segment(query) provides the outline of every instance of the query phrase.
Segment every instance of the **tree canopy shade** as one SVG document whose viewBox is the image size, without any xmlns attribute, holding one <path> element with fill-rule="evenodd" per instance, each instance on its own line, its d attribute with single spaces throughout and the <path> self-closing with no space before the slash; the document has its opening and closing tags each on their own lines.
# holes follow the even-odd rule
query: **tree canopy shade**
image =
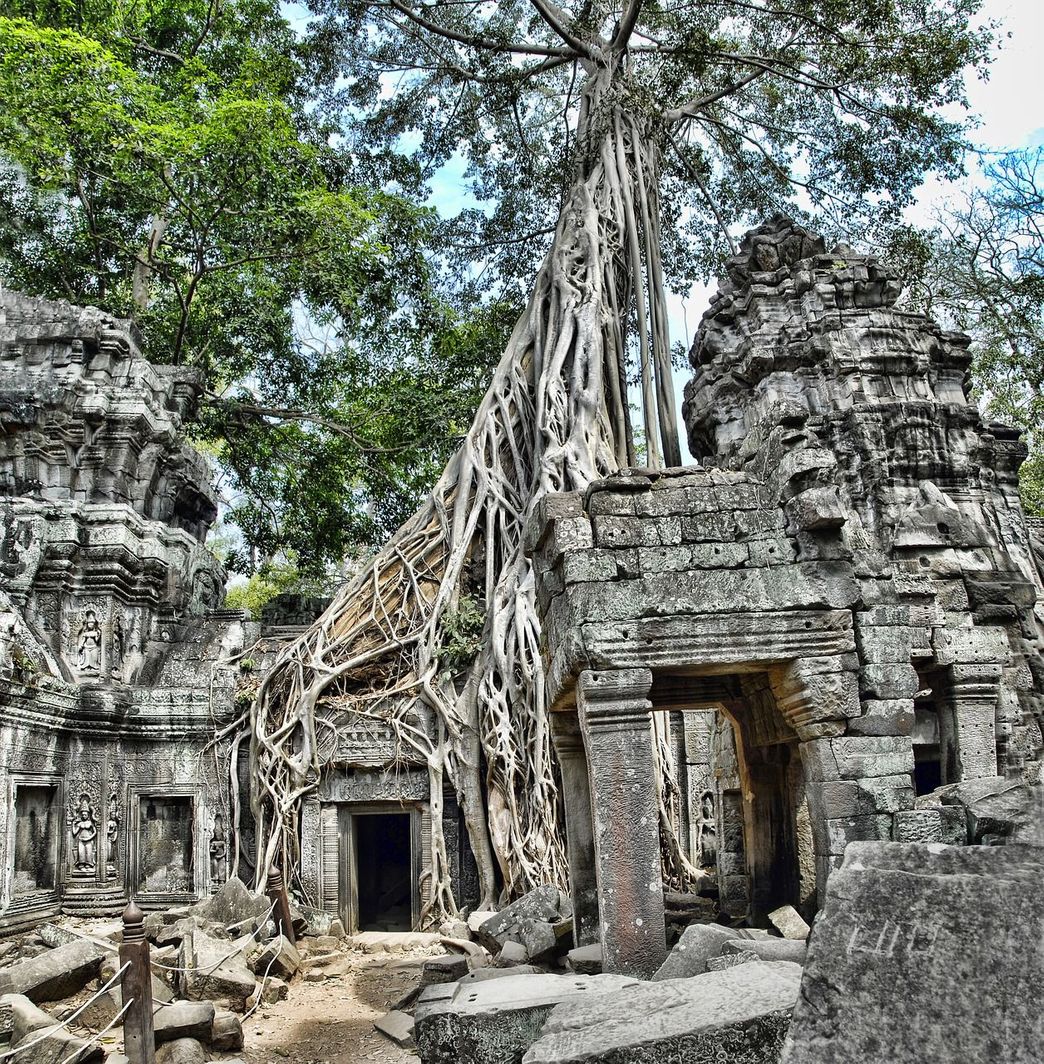
<svg viewBox="0 0 1044 1064">
<path fill-rule="evenodd" d="M 81 3 L 13 0 L 0 24 L 0 279 L 23 290 L 95 305 L 138 322 L 151 359 L 196 367 L 203 374 L 208 396 L 193 432 L 213 445 L 227 476 L 245 548 L 230 558 L 236 568 L 286 552 L 311 570 L 385 538 L 414 506 L 463 432 L 487 374 L 488 357 L 475 336 L 490 328 L 499 337 L 502 312 L 495 305 L 465 321 L 435 297 L 425 249 L 433 217 L 396 196 L 365 190 L 351 153 L 332 144 L 332 129 L 311 105 L 304 88 L 300 45 L 273 0 L 85 0 Z"/>
<path fill-rule="evenodd" d="M 264 680 L 244 723 L 251 742 L 254 814 L 260 842 L 259 879 L 281 852 L 297 866 L 300 802 L 338 755 L 338 732 L 346 723 L 374 717 L 392 728 L 405 758 L 428 765 L 432 815 L 430 916 L 457 908 L 440 822 L 444 781 L 455 787 L 478 863 L 483 903 L 564 877 L 564 853 L 544 694 L 534 570 L 523 548 L 523 532 L 546 493 L 576 491 L 636 460 L 629 387 L 640 388 L 647 463 L 679 465 L 665 291 L 669 283 L 685 286 L 727 246 L 729 226 L 746 215 L 802 205 L 846 231 L 893 221 L 927 168 L 952 173 L 961 165 L 961 127 L 943 112 L 963 100 L 963 73 L 986 62 L 992 30 L 972 27 L 975 0 L 735 0 L 556 4 L 550 0 L 349 3 L 315 0 L 309 59 L 323 114 L 340 123 L 346 143 L 380 157 L 408 148 L 422 176 L 460 152 L 490 213 L 470 212 L 448 239 L 487 257 L 477 288 L 534 276 L 530 293 L 470 430 L 428 498 Z M 684 888 L 698 875 L 678 846 L 676 795 L 661 733 L 660 816 L 666 880 Z"/>
</svg>

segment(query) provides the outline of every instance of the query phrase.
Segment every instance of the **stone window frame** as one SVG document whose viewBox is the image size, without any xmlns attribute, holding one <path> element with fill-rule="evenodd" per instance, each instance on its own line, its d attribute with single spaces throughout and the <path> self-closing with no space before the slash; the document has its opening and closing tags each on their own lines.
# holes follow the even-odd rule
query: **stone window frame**
<svg viewBox="0 0 1044 1064">
<path fill-rule="evenodd" d="M 161 785 L 144 783 L 128 785 L 126 795 L 127 821 L 130 827 L 127 836 L 127 894 L 143 907 L 188 904 L 206 897 L 209 889 L 209 863 L 204 852 L 206 802 L 202 801 L 196 785 Z M 142 800 L 150 797 L 159 799 L 188 798 L 191 804 L 193 883 L 191 892 L 152 892 L 139 890 L 140 876 L 140 852 L 141 808 Z"/>
<path fill-rule="evenodd" d="M 59 773 L 23 772 L 15 771 L 8 774 L 7 799 L 8 819 L 6 836 L 7 868 L 3 881 L 3 908 L 32 908 L 59 903 L 65 883 L 65 870 L 66 824 L 63 815 L 67 798 L 65 776 Z M 53 843 L 55 868 L 53 887 L 28 894 L 16 895 L 14 887 L 15 867 L 15 844 L 17 825 L 16 805 L 18 788 L 23 786 L 38 787 L 54 787 L 58 822 Z"/>
</svg>

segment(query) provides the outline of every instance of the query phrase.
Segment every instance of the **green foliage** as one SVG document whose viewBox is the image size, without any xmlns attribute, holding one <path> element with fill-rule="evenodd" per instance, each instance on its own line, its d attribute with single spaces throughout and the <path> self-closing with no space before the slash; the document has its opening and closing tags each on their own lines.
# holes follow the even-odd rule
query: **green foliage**
<svg viewBox="0 0 1044 1064">
<path fill-rule="evenodd" d="M 983 172 L 984 182 L 939 217 L 938 225 L 930 231 L 906 230 L 898 234 L 887 253 L 911 282 L 911 300 L 919 307 L 952 327 L 969 333 L 973 340 L 972 381 L 990 416 L 1022 429 L 1031 452 L 1021 471 L 1020 484 L 1026 511 L 1044 516 L 1044 256 L 1044 148 L 1004 154 L 986 163 Z"/>
<path fill-rule="evenodd" d="M 983 70 L 993 45 L 993 28 L 976 19 L 981 0 L 800 0 L 782 5 L 745 3 L 568 3 L 539 5 L 523 0 L 478 4 L 308 0 L 314 16 L 306 58 L 322 110 L 350 141 L 367 146 L 380 159 L 407 149 L 420 174 L 429 178 L 454 157 L 464 157 L 470 189 L 485 209 L 467 210 L 446 226 L 446 240 L 462 250 L 463 281 L 478 296 L 494 288 L 520 295 L 548 243 L 565 186 L 593 165 L 598 136 L 580 140 L 577 133 L 591 80 L 614 62 L 612 89 L 597 106 L 623 99 L 640 132 L 659 146 L 664 266 L 668 282 L 680 292 L 714 271 L 729 248 L 729 233 L 779 210 L 801 215 L 808 205 L 820 226 L 851 239 L 896 223 L 926 170 L 955 174 L 961 166 L 964 132 L 956 120 L 969 67 Z M 626 49 L 613 51 L 610 41 L 633 14 L 635 27 Z M 589 117 L 595 129 L 604 117 L 600 110 Z M 385 91 L 393 77 L 398 91 Z"/>
<path fill-rule="evenodd" d="M 330 594 L 331 588 L 326 581 L 305 576 L 296 566 L 284 564 L 266 564 L 250 575 L 249 579 L 232 584 L 227 591 L 225 604 L 228 609 L 245 609 L 254 620 L 260 619 L 263 607 L 281 594 L 292 593 L 307 596 L 324 597 Z"/>
<path fill-rule="evenodd" d="M 443 673 L 455 676 L 468 667 L 480 649 L 486 616 L 486 612 L 481 602 L 469 596 L 461 596 L 455 609 L 447 611 L 443 618 L 441 627 L 443 639 L 439 658 Z"/>
<path fill-rule="evenodd" d="M 0 20 L 0 281 L 22 290 L 92 304 L 138 322 L 150 359 L 200 369 L 208 392 L 191 433 L 216 454 L 242 544 L 227 560 L 238 571 L 291 552 L 302 570 L 312 572 L 381 540 L 431 482 L 469 415 L 505 326 L 502 307 L 464 318 L 438 298 L 430 259 L 435 217 L 396 195 L 366 190 L 367 170 L 317 111 L 305 91 L 302 48 L 273 0 L 79 0 L 13 0 Z M 401 171 L 399 187 L 410 185 L 409 171 Z"/>
</svg>

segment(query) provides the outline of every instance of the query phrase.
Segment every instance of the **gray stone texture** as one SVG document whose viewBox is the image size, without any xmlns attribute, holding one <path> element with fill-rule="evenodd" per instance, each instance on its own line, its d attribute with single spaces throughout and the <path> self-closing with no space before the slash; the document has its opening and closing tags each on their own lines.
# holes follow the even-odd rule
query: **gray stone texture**
<svg viewBox="0 0 1044 1064">
<path fill-rule="evenodd" d="M 429 987 L 422 994 L 415 1011 L 415 1038 L 418 1052 L 423 1064 L 520 1064 L 527 1049 L 535 1041 L 552 1009 L 563 1001 L 637 987 L 636 981 L 613 975 L 582 976 L 536 975 L 514 975 L 484 982 L 451 984 Z"/>
<path fill-rule="evenodd" d="M 1044 981 L 1044 903 L 1040 888 L 1044 871 L 1044 850 L 1031 846 L 953 847 L 940 845 L 855 843 L 848 848 L 842 867 L 830 879 L 826 903 L 813 928 L 801 992 L 783 1059 L 786 1064 L 913 1064 L 976 1061 L 1039 1061 L 1044 1029 L 1039 1003 Z"/>
<path fill-rule="evenodd" d="M 211 1001 L 178 1001 L 173 1003 L 161 1005 L 154 1010 L 153 1021 L 156 1043 L 172 1041 L 181 1038 L 191 1038 L 203 1041 L 210 1041 L 215 1015 L 215 1008 Z"/>
<path fill-rule="evenodd" d="M 102 960 L 107 954 L 106 949 L 87 941 L 75 941 L 44 952 L 32 958 L 20 961 L 0 972 L 0 994 L 12 994 L 23 995 L 33 1002 L 57 1001 L 76 993 L 98 975 Z"/>
<path fill-rule="evenodd" d="M 0 863 L 13 872 L 0 878 L 0 929 L 14 930 L 58 913 L 119 915 L 132 892 L 166 907 L 205 896 L 228 876 L 229 824 L 219 813 L 227 807 L 227 743 L 217 745 L 214 758 L 201 756 L 217 725 L 232 720 L 239 669 L 225 660 L 256 639 L 259 628 L 238 612 L 222 610 L 225 572 L 203 541 L 218 512 L 207 459 L 183 439 L 182 428 L 200 400 L 202 381 L 193 370 L 152 364 L 143 356 L 134 327 L 93 309 L 26 297 L 0 289 L 0 747 L 5 751 L 0 784 L 11 800 L 0 804 Z M 147 813 L 170 801 L 182 802 L 180 818 Z"/>
<path fill-rule="evenodd" d="M 1027 521 L 1018 500 L 1017 473 L 1027 449 L 1014 430 L 984 422 L 966 388 L 970 341 L 896 305 L 902 285 L 878 259 L 835 246 L 787 219 L 777 218 L 746 235 L 694 338 L 684 407 L 693 467 L 624 470 L 579 492 L 544 499 L 526 529 L 543 629 L 548 698 L 557 715 L 578 720 L 552 729 L 570 764 L 563 774 L 573 896 L 597 895 L 605 970 L 644 971 L 635 927 L 658 928 L 664 906 L 651 873 L 659 848 L 657 816 L 640 802 L 655 792 L 650 730 L 642 726 L 642 712 L 710 707 L 729 719 L 730 741 L 718 740 L 700 770 L 712 809 L 720 910 L 731 918 L 759 923 L 786 904 L 807 922 L 824 899 L 828 877 L 856 841 L 994 842 L 1020 836 L 1032 820 L 1030 786 L 1040 777 L 1044 710 L 1044 601 L 1039 524 Z M 589 787 L 582 787 L 578 766 L 587 760 Z M 576 821 L 594 825 L 593 844 Z"/>
<path fill-rule="evenodd" d="M 724 944 L 734 939 L 735 930 L 715 924 L 695 924 L 686 928 L 664 962 L 652 977 L 653 981 L 660 981 L 690 977 L 704 973 L 709 960 L 720 955 Z"/>
<path fill-rule="evenodd" d="M 658 1064 L 668 1061 L 684 1061 L 688 1064 L 773 1064 L 779 1060 L 791 1013 L 798 996 L 801 969 L 788 963 L 765 963 L 754 961 L 741 966 L 684 979 L 639 984 L 624 991 L 571 1000 L 556 1007 L 523 1060 L 524 1064 Z"/>
</svg>

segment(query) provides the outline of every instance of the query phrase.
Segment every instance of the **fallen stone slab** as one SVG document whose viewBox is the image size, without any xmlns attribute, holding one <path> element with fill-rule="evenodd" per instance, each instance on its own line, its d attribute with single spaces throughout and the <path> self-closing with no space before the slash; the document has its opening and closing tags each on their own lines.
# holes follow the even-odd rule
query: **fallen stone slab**
<svg viewBox="0 0 1044 1064">
<path fill-rule="evenodd" d="M 811 933 L 801 992 L 783 1059 L 788 1064 L 964 1064 L 972 1061 L 1027 1062 L 1040 1060 L 1044 1034 L 1040 995 L 1044 980 L 1044 892 L 1044 849 L 1016 844 L 986 847 L 854 842 L 847 847 L 841 868 L 830 874 L 825 902 Z"/>
<path fill-rule="evenodd" d="M 204 1046 L 198 1040 L 187 1038 L 182 1038 L 162 1044 L 156 1052 L 156 1064 L 204 1064 L 208 1059 L 208 1055 Z"/>
<path fill-rule="evenodd" d="M 772 1064 L 779 1061 L 790 1018 L 800 988 L 800 967 L 785 962 L 769 963 L 754 960 L 746 965 L 684 979 L 641 983 L 619 992 L 573 999 L 556 1007 L 523 1060 L 525 1064 L 590 1064 L 605 1061 L 615 1064 L 661 1064 L 665 1061 L 684 1061 L 688 1064 Z"/>
<path fill-rule="evenodd" d="M 786 905 L 776 909 L 768 914 L 768 919 L 784 938 L 803 941 L 807 939 L 811 929 L 808 924 L 793 906 Z"/>
<path fill-rule="evenodd" d="M 287 980 L 291 979 L 301 967 L 302 961 L 300 953 L 294 944 L 281 934 L 250 954 L 249 965 L 257 977 L 268 975 Z"/>
<path fill-rule="evenodd" d="M 507 940 L 494 960 L 495 965 L 501 968 L 524 964 L 530 960 L 529 952 L 524 944 L 511 940 Z"/>
<path fill-rule="evenodd" d="M 541 969 L 533 965 L 519 965 L 507 968 L 487 967 L 473 970 L 461 978 L 460 983 L 481 982 L 518 975 L 529 974 L 544 974 Z"/>
<path fill-rule="evenodd" d="M 512 975 L 503 978 L 471 983 L 446 984 L 427 988 L 422 994 L 415 1012 L 415 1039 L 422 1064 L 519 1064 L 528 1047 L 535 1041 L 545 1021 L 555 1006 L 578 997 L 627 989 L 638 985 L 636 980 L 614 975 L 568 976 L 538 974 Z"/>
<path fill-rule="evenodd" d="M 229 878 L 213 896 L 186 909 L 179 915 L 195 917 L 203 921 L 222 925 L 227 928 L 248 924 L 255 924 L 258 920 L 268 917 L 272 904 L 270 899 L 263 895 L 254 893 L 238 878 Z"/>
<path fill-rule="evenodd" d="M 802 965 L 806 960 L 807 947 L 805 942 L 771 937 L 751 939 L 732 939 L 723 944 L 721 952 L 722 956 L 745 952 L 753 952 L 760 960 L 771 961 L 786 961 Z"/>
<path fill-rule="evenodd" d="M 11 1043 L 17 1043 L 33 1032 L 53 1026 L 57 1022 L 55 1017 L 37 1006 L 26 996 L 19 994 L 8 994 L 0 997 L 0 1006 L 5 1012 L 8 1018 L 8 1032 Z"/>
<path fill-rule="evenodd" d="M 182 996 L 190 1000 L 228 1000 L 241 1008 L 254 991 L 255 977 L 248 967 L 242 952 L 243 944 L 213 938 L 200 932 L 193 932 L 183 940 L 178 965 L 185 970 L 180 973 L 182 982 Z"/>
<path fill-rule="evenodd" d="M 695 976 L 707 971 L 707 962 L 712 958 L 719 956 L 725 943 L 737 937 L 735 930 L 715 924 L 693 924 L 686 928 L 664 962 L 652 977 L 652 981 L 658 981 Z"/>
<path fill-rule="evenodd" d="M 570 970 L 578 974 L 598 974 L 602 973 L 603 961 L 602 947 L 599 943 L 595 943 L 574 948 L 567 952 L 567 962 Z"/>
<path fill-rule="evenodd" d="M 571 916 L 571 912 L 565 912 L 566 903 L 557 887 L 550 885 L 544 885 L 533 889 L 521 898 L 506 907 L 474 929 L 477 940 L 491 952 L 497 952 L 507 941 L 524 942 L 524 935 L 536 924 L 555 924 L 567 916 Z"/>
<path fill-rule="evenodd" d="M 469 972 L 469 961 L 468 956 L 459 954 L 446 954 L 438 957 L 429 958 L 423 963 L 421 978 L 421 987 L 425 986 L 456 981 Z"/>
<path fill-rule="evenodd" d="M 190 1038 L 202 1041 L 209 1041 L 215 1016 L 215 1007 L 211 1001 L 178 1001 L 171 1004 L 161 1005 L 154 1010 L 153 1019 L 155 1037 L 157 1044 L 183 1038 Z"/>
<path fill-rule="evenodd" d="M 418 932 L 389 932 L 367 931 L 353 936 L 349 941 L 352 948 L 369 954 L 398 953 L 428 948 L 440 943 L 440 936 L 434 933 Z"/>
<path fill-rule="evenodd" d="M 36 1002 L 57 1001 L 75 994 L 99 974 L 102 960 L 108 955 L 107 949 L 88 941 L 74 941 L 46 951 L 31 959 L 20 961 L 0 971 L 0 994 L 21 994 Z"/>
<path fill-rule="evenodd" d="M 413 1046 L 414 1018 L 404 1011 L 393 1010 L 382 1016 L 374 1022 L 374 1028 L 397 1044 L 404 1047 Z"/>
<path fill-rule="evenodd" d="M 477 934 L 478 929 L 486 922 L 490 920 L 497 915 L 497 910 L 477 910 L 470 913 L 467 918 L 467 923 L 469 930 L 473 935 Z"/>
</svg>

